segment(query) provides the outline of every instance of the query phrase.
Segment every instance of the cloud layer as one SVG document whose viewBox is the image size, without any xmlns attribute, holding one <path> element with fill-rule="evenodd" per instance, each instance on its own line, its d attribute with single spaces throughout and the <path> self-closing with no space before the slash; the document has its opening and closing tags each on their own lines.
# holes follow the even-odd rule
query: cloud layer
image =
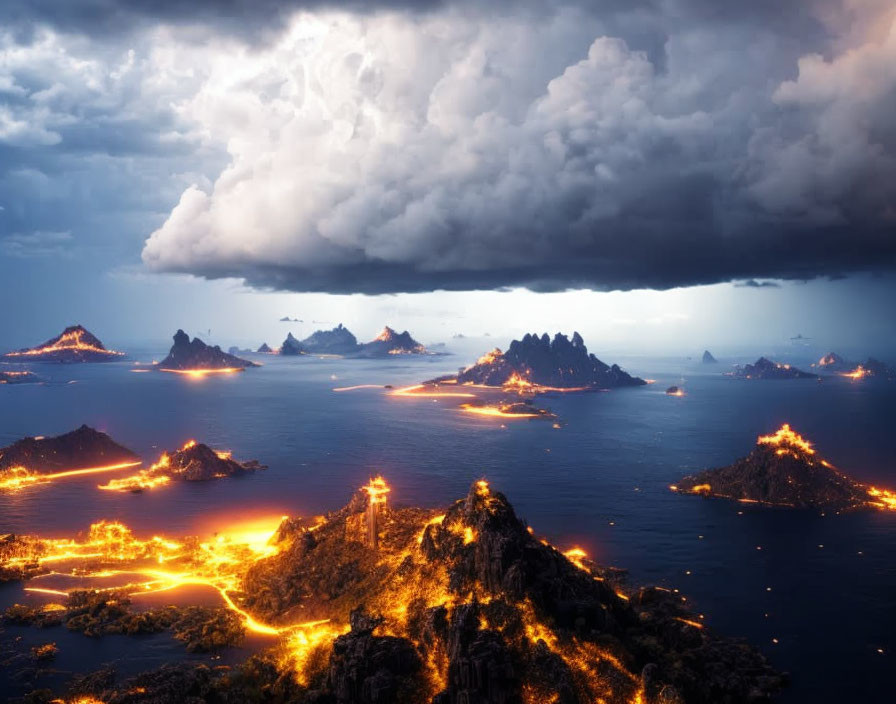
<svg viewBox="0 0 896 704">
<path fill-rule="evenodd" d="M 721 281 L 811 277 L 896 268 L 896 27 L 890 3 L 874 0 L 810 0 L 789 4 L 672 0 L 625 3 L 499 6 L 482 13 L 460 2 L 383 2 L 362 12 L 352 3 L 286 3 L 267 13 L 239 0 L 222 12 L 205 3 L 153 5 L 95 0 L 65 14 L 50 0 L 6 6 L 7 17 L 28 16 L 53 28 L 12 32 L 0 45 L 0 154 L 9 157 L 0 169 L 0 193 L 10 234 L 71 231 L 78 188 L 143 218 L 149 233 L 141 257 L 150 270 L 244 279 L 253 286 L 286 290 L 370 293 L 525 286 L 534 290 L 660 288 Z M 81 38 L 95 26 L 90 13 L 131 30 L 119 41 Z M 59 200 L 60 209 L 27 208 L 36 195 Z"/>
</svg>

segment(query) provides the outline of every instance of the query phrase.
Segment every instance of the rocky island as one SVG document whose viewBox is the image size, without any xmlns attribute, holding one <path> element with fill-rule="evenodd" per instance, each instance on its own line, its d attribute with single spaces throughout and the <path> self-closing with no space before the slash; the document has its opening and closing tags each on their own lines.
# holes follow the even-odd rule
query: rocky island
<svg viewBox="0 0 896 704">
<path fill-rule="evenodd" d="M 139 465 L 141 460 L 133 451 L 117 443 L 108 435 L 82 424 L 77 430 L 53 437 L 27 437 L 0 449 L 0 490 L 14 490 L 65 476 L 118 470 Z"/>
<path fill-rule="evenodd" d="M 318 330 L 303 340 L 302 344 L 309 353 L 318 354 L 348 355 L 356 353 L 360 347 L 354 334 L 341 324 L 330 330 Z"/>
<path fill-rule="evenodd" d="M 174 704 L 188 696 L 197 701 L 321 704 L 589 703 L 624 704 L 742 703 L 763 701 L 787 682 L 755 648 L 715 634 L 678 594 L 660 587 L 628 587 L 620 570 L 594 565 L 579 548 L 561 553 L 518 518 L 508 500 L 482 480 L 474 483 L 467 496 L 440 510 L 391 506 L 387 500 L 389 486 L 379 477 L 358 492 L 343 509 L 315 519 L 285 519 L 266 545 L 242 545 L 224 536 L 214 551 L 204 542 L 168 539 L 140 540 L 119 524 L 96 524 L 84 543 L 17 536 L 0 545 L 0 574 L 38 579 L 49 570 L 80 569 L 79 578 L 100 581 L 124 569 L 136 580 L 132 588 L 170 589 L 173 585 L 200 579 L 234 595 L 225 603 L 249 630 L 279 638 L 278 644 L 237 666 L 213 669 L 202 663 L 181 663 L 120 681 L 107 670 L 74 680 L 64 697 L 90 697 L 111 704 Z M 52 608 L 66 619 L 75 607 L 84 612 L 85 596 L 72 595 L 69 604 Z M 104 628 L 105 620 L 94 617 L 76 626 Z M 27 607 L 13 607 L 12 616 L 29 622 Z M 115 609 L 108 622 L 134 622 Z M 88 613 L 103 614 L 107 601 Z M 55 557 L 64 548 L 69 564 Z M 93 601 L 108 599 L 97 592 Z"/>
<path fill-rule="evenodd" d="M 183 330 L 179 329 L 173 338 L 174 342 L 167 357 L 155 367 L 160 371 L 186 374 L 191 375 L 200 375 L 217 372 L 231 372 L 242 371 L 248 367 L 256 367 L 260 365 L 220 350 L 219 346 L 209 346 L 197 337 L 190 341 L 189 337 Z"/>
<path fill-rule="evenodd" d="M 138 492 L 164 485 L 173 480 L 186 481 L 202 481 L 243 475 L 267 468 L 256 460 L 238 462 L 233 459 L 229 451 L 215 451 L 207 445 L 190 440 L 179 449 L 162 454 L 158 461 L 148 468 L 130 476 L 115 479 L 97 488 L 110 491 L 125 491 Z"/>
<path fill-rule="evenodd" d="M 791 365 L 772 361 L 764 357 L 760 357 L 754 364 L 747 364 L 743 366 L 737 366 L 735 370 L 731 375 L 738 378 L 751 379 L 769 379 L 774 380 L 819 378 L 814 374 L 803 371 Z"/>
<path fill-rule="evenodd" d="M 813 445 L 785 424 L 776 433 L 758 437 L 756 446 L 750 454 L 729 466 L 708 470 L 686 477 L 670 488 L 674 491 L 698 495 L 732 499 L 742 502 L 788 507 L 843 511 L 862 509 L 885 509 L 896 510 L 896 493 L 861 483 L 842 474 L 827 461 L 819 457 Z"/>
<path fill-rule="evenodd" d="M 104 362 L 122 358 L 124 354 L 120 352 L 107 349 L 98 338 L 80 325 L 74 325 L 66 328 L 62 333 L 38 346 L 6 353 L 4 357 L 12 359 L 19 359 L 23 361 L 35 361 L 65 363 Z"/>
<path fill-rule="evenodd" d="M 362 344 L 354 356 L 361 357 L 388 357 L 394 355 L 420 355 L 427 354 L 426 348 L 412 337 L 408 331 L 398 333 L 387 325 L 380 334 L 370 342 Z"/>
<path fill-rule="evenodd" d="M 283 356 L 299 356 L 307 353 L 307 351 L 302 343 L 293 336 L 292 333 L 288 333 L 288 334 L 284 341 L 279 348 L 279 354 Z"/>
<path fill-rule="evenodd" d="M 432 381 L 438 383 L 472 384 L 493 387 L 504 387 L 522 392 L 554 390 L 590 390 L 645 385 L 645 380 L 630 375 L 615 365 L 608 365 L 589 353 L 580 335 L 576 331 L 571 340 L 559 333 L 551 340 L 548 335 L 527 334 L 520 340 L 513 340 L 505 353 L 497 348 L 482 357 L 474 364 L 460 371 L 456 376 L 442 377 Z"/>
<path fill-rule="evenodd" d="M 702 364 L 713 364 L 717 363 L 717 359 L 707 350 L 705 350 L 702 356 Z"/>
<path fill-rule="evenodd" d="M 889 380 L 896 379 L 896 370 L 885 363 L 873 357 L 868 357 L 866 361 L 861 363 L 852 362 L 835 353 L 830 353 L 819 359 L 818 367 L 827 372 L 854 379 L 862 379 L 868 377 Z"/>
<path fill-rule="evenodd" d="M 265 341 L 256 351 L 257 354 L 274 354 L 274 351 Z"/>
</svg>

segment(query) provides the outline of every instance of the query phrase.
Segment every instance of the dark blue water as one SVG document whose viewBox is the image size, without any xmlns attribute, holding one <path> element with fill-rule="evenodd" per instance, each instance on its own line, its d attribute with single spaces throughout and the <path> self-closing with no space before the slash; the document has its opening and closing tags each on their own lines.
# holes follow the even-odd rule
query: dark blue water
<svg viewBox="0 0 896 704">
<path fill-rule="evenodd" d="M 657 380 L 651 387 L 542 398 L 566 423 L 560 430 L 542 421 L 502 421 L 459 414 L 449 400 L 394 398 L 377 389 L 334 394 L 333 386 L 411 383 L 456 369 L 462 360 L 448 357 L 377 361 L 265 358 L 266 366 L 233 376 L 194 381 L 173 375 L 129 373 L 129 364 L 34 367 L 53 384 L 0 387 L 0 445 L 26 435 L 55 435 L 87 422 L 149 458 L 190 438 L 233 451 L 237 459 L 257 458 L 270 468 L 245 479 L 175 485 L 142 495 L 99 492 L 96 477 L 66 481 L 0 497 L 0 530 L 70 536 L 99 518 L 118 518 L 138 531 L 178 535 L 210 530 L 238 515 L 318 514 L 340 507 L 371 474 L 383 473 L 392 486 L 391 502 L 441 506 L 464 494 L 473 480 L 484 477 L 509 497 L 522 517 L 561 548 L 580 544 L 598 561 L 629 569 L 632 581 L 679 588 L 709 625 L 726 634 L 746 637 L 793 677 L 783 702 L 889 702 L 896 641 L 896 515 L 875 512 L 838 516 L 769 509 L 675 495 L 667 488 L 685 473 L 733 461 L 750 450 L 758 436 L 787 422 L 816 444 L 820 454 L 854 477 L 896 487 L 896 383 L 842 380 L 743 382 L 677 360 L 645 359 L 620 360 L 629 371 Z M 79 661 L 85 668 L 103 661 L 106 646 L 79 636 Z M 0 587 L 0 607 L 22 598 L 20 585 Z M 662 391 L 673 382 L 687 390 L 684 398 L 667 397 Z"/>
</svg>

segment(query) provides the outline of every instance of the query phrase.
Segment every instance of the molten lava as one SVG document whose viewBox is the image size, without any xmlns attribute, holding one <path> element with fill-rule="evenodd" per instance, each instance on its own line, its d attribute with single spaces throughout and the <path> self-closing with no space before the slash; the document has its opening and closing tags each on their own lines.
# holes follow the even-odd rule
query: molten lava
<svg viewBox="0 0 896 704">
<path fill-rule="evenodd" d="M 231 374 L 245 371 L 245 368 L 241 367 L 217 368 L 179 369 L 172 369 L 159 367 L 158 371 L 177 374 L 184 375 L 192 379 L 201 379 L 207 376 L 217 374 Z"/>
<path fill-rule="evenodd" d="M 6 353 L 6 357 L 46 357 L 51 358 L 69 354 L 80 356 L 106 357 L 111 358 L 123 356 L 125 353 L 107 349 L 85 329 L 79 326 L 74 326 L 67 329 L 59 336 L 38 347 Z"/>
<path fill-rule="evenodd" d="M 870 374 L 861 364 L 853 370 L 849 372 L 845 372 L 841 373 L 841 376 L 849 378 L 858 380 L 864 378 Z"/>
<path fill-rule="evenodd" d="M 0 470 L 0 491 L 16 491 L 28 487 L 51 482 L 61 479 L 79 476 L 116 471 L 140 465 L 141 461 L 132 461 L 103 466 L 78 469 L 49 473 L 34 472 L 22 466 L 17 466 L 6 469 Z"/>
</svg>

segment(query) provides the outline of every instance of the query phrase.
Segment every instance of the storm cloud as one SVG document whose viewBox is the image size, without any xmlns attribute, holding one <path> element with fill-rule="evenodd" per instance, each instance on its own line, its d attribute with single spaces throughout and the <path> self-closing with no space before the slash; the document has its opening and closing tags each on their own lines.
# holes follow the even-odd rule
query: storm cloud
<svg viewBox="0 0 896 704">
<path fill-rule="evenodd" d="M 504 3 L 483 13 L 467 3 L 386 2 L 369 6 L 329 3 L 232 3 L 215 12 L 210 5 L 95 1 L 54 20 L 47 1 L 19 11 L 55 30 L 91 35 L 88 9 L 96 8 L 135 33 L 125 44 L 93 40 L 65 51 L 89 53 L 100 68 L 120 64 L 129 76 L 109 88 L 119 108 L 108 108 L 98 96 L 85 115 L 47 95 L 42 113 L 22 75 L 5 87 L 10 103 L 0 109 L 0 140 L 22 157 L 54 150 L 90 152 L 113 113 L 122 151 L 137 163 L 156 149 L 150 172 L 160 179 L 166 163 L 179 164 L 164 190 L 179 187 L 143 246 L 142 262 L 153 271 L 240 278 L 258 288 L 304 291 L 380 293 L 525 287 L 535 290 L 663 288 L 734 280 L 803 279 L 896 268 L 896 24 L 889 4 L 847 0 L 787 3 L 654 2 L 515 7 Z M 43 230 L 68 229 L 46 222 Z"/>
</svg>

